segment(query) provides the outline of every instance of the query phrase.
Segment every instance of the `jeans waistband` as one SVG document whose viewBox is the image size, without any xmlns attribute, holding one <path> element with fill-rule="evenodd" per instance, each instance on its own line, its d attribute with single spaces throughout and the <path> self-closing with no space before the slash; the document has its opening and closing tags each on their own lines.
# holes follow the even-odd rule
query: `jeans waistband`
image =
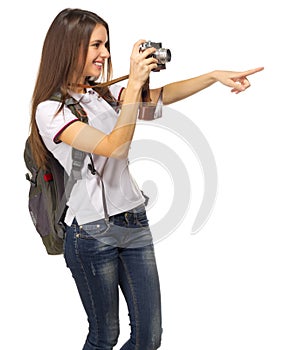
<svg viewBox="0 0 284 350">
<path fill-rule="evenodd" d="M 124 212 L 119 213 L 109 217 L 110 221 L 111 221 L 115 218 L 125 217 L 126 216 L 130 215 L 134 215 L 136 214 L 145 212 L 145 205 L 143 204 L 140 205 L 134 208 Z"/>
</svg>

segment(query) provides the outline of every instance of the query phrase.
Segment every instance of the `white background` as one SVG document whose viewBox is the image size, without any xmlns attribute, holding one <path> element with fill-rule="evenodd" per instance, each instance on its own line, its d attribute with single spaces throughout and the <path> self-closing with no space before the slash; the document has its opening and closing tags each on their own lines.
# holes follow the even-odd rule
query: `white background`
<svg viewBox="0 0 284 350">
<path fill-rule="evenodd" d="M 229 89 L 218 83 L 203 92 L 171 106 L 189 117 L 201 130 L 208 140 L 216 159 L 219 183 L 217 200 L 211 218 L 197 235 L 189 235 L 198 204 L 202 195 L 202 180 L 197 160 L 190 165 L 192 177 L 192 206 L 184 220 L 172 235 L 155 246 L 160 275 L 163 303 L 163 337 L 162 350 L 190 349 L 195 350 L 241 350 L 264 349 L 283 350 L 284 305 L 283 204 L 283 157 L 284 141 L 282 84 L 283 80 L 283 21 L 281 1 L 260 1 L 241 0 L 237 2 L 217 0 L 173 1 L 83 1 L 34 2 L 28 1 L 7 1 L 1 11 L 1 183 L 1 309 L 1 349 L 81 350 L 87 331 L 87 321 L 71 276 L 62 257 L 48 257 L 33 227 L 27 209 L 28 184 L 25 180 L 25 169 L 22 154 L 28 131 L 30 101 L 37 71 L 43 42 L 47 30 L 55 15 L 65 7 L 78 7 L 94 11 L 103 17 L 110 25 L 114 78 L 128 73 L 129 57 L 133 42 L 141 38 L 159 41 L 172 50 L 173 58 L 166 71 L 151 74 L 152 86 L 192 77 L 215 69 L 244 70 L 260 66 L 266 67 L 263 72 L 250 77 L 252 87 L 242 94 L 233 96 Z M 127 312 L 123 299 L 121 299 L 121 335 L 117 349 L 126 341 L 129 334 Z M 175 149 L 175 141 L 163 138 L 163 142 L 172 142 L 171 147 Z M 184 157 L 192 151 L 187 148 L 180 156 Z M 157 202 L 158 209 L 163 213 L 163 203 Z"/>
</svg>

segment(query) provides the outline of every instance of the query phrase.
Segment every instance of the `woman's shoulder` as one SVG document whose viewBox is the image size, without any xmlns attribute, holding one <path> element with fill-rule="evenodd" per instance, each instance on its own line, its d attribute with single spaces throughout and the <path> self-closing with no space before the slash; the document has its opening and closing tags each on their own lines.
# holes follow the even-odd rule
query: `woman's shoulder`
<svg viewBox="0 0 284 350">
<path fill-rule="evenodd" d="M 49 99 L 44 101 L 43 101 L 38 104 L 37 107 L 37 113 L 43 111 L 48 112 L 46 111 L 50 111 L 56 113 L 60 107 L 61 106 L 61 102 Z"/>
</svg>

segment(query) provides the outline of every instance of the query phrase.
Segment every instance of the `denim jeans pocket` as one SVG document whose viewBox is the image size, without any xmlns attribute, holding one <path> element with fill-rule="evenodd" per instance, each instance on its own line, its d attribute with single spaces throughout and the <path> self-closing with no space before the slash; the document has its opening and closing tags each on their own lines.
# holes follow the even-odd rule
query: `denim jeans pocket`
<svg viewBox="0 0 284 350">
<path fill-rule="evenodd" d="M 110 228 L 109 224 L 107 224 L 105 220 L 101 219 L 96 221 L 85 224 L 79 226 L 79 232 L 77 236 L 77 237 L 85 239 L 96 239 L 107 232 Z"/>
</svg>

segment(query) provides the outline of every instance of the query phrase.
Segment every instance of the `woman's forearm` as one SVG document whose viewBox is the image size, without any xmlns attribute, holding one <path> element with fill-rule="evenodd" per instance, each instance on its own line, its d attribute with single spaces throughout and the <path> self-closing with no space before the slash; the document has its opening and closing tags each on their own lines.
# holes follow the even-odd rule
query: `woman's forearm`
<svg viewBox="0 0 284 350">
<path fill-rule="evenodd" d="M 168 84 L 164 86 L 163 91 L 163 101 L 164 105 L 170 104 L 178 101 L 188 97 L 208 87 L 217 82 L 214 72 L 210 72 L 196 77 Z"/>
<path fill-rule="evenodd" d="M 133 85 L 130 81 L 125 92 L 124 98 L 119 117 L 115 126 L 111 133 L 104 138 L 102 140 L 100 145 L 101 147 L 109 150 L 109 156 L 121 158 L 119 157 L 126 157 L 128 153 L 135 129 L 138 111 L 141 98 L 141 87 Z"/>
</svg>

